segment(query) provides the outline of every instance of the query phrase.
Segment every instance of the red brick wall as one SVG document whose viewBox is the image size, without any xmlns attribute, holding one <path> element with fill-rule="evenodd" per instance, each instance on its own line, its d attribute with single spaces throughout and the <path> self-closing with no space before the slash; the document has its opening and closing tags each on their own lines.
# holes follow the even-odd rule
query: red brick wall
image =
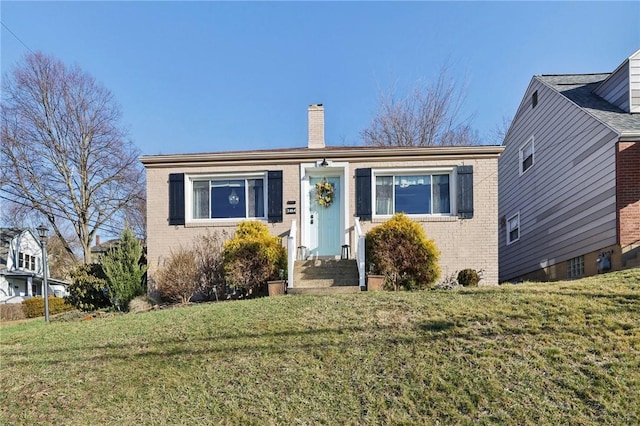
<svg viewBox="0 0 640 426">
<path fill-rule="evenodd" d="M 640 240 L 640 142 L 619 142 L 617 146 L 616 165 L 616 174 L 618 225 L 618 232 L 619 244 L 623 247 Z"/>
</svg>

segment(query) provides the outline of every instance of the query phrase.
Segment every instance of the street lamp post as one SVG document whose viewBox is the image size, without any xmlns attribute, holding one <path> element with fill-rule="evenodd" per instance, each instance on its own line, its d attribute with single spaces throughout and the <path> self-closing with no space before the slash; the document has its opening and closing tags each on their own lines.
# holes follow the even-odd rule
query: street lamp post
<svg viewBox="0 0 640 426">
<path fill-rule="evenodd" d="M 41 244 L 42 248 L 42 264 L 43 286 L 43 295 L 44 301 L 45 319 L 46 323 L 49 323 L 49 315 L 48 292 L 48 259 L 47 252 L 46 241 L 48 230 L 44 225 L 41 225 L 35 229 L 37 229 Z"/>
</svg>

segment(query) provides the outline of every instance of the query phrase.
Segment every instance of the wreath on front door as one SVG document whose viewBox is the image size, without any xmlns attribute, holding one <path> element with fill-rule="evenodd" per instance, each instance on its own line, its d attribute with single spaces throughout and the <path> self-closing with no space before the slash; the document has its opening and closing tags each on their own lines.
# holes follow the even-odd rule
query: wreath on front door
<svg viewBox="0 0 640 426">
<path fill-rule="evenodd" d="M 318 204 L 323 207 L 327 208 L 333 203 L 335 191 L 335 186 L 331 183 L 324 179 L 320 182 L 316 183 L 315 188 L 315 198 Z"/>
</svg>

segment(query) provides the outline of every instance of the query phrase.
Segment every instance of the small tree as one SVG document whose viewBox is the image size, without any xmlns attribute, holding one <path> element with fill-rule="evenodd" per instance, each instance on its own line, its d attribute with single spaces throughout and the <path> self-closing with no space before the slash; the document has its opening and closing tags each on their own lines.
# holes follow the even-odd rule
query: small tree
<svg viewBox="0 0 640 426">
<path fill-rule="evenodd" d="M 177 251 L 172 252 L 166 265 L 158 272 L 156 280 L 156 289 L 162 299 L 172 302 L 187 303 L 197 291 L 199 286 L 195 256 L 193 251 L 181 246 Z"/>
<path fill-rule="evenodd" d="M 120 238 L 118 245 L 106 253 L 102 260 L 102 266 L 106 276 L 110 296 L 118 308 L 124 310 L 128 310 L 128 303 L 134 298 L 141 295 L 145 292 L 144 280 L 147 266 L 139 264 L 143 254 L 142 246 L 128 226 L 123 232 Z"/>
<path fill-rule="evenodd" d="M 271 236 L 266 225 L 257 221 L 244 221 L 237 226 L 235 237 L 225 243 L 224 254 L 224 266 L 225 276 L 231 288 L 244 290 L 249 293 L 255 293 L 265 286 L 267 280 L 278 278 L 280 270 L 286 270 L 286 252 L 279 238 Z"/>
<path fill-rule="evenodd" d="M 374 228 L 367 233 L 365 242 L 366 248 L 366 262 L 374 268 L 373 272 L 385 275 L 397 292 L 401 286 L 407 290 L 422 289 L 435 282 L 439 275 L 439 269 L 437 263 L 439 253 L 433 241 L 427 238 L 421 226 L 417 223 L 409 219 L 406 215 L 399 213 L 381 225 Z"/>
</svg>

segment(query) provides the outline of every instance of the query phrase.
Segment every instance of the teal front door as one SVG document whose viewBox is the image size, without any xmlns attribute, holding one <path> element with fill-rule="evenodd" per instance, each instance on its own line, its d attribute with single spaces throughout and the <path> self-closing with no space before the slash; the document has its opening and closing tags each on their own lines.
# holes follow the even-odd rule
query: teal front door
<svg viewBox="0 0 640 426">
<path fill-rule="evenodd" d="M 335 256 L 340 254 L 341 246 L 341 233 L 342 228 L 341 223 L 341 181 L 340 177 L 311 177 L 309 181 L 310 185 L 309 198 L 309 253 L 312 256 Z M 329 184 L 333 186 L 333 193 L 329 202 L 323 202 L 317 199 L 319 195 L 326 195 L 322 191 L 318 192 L 317 183 L 326 185 Z"/>
</svg>

